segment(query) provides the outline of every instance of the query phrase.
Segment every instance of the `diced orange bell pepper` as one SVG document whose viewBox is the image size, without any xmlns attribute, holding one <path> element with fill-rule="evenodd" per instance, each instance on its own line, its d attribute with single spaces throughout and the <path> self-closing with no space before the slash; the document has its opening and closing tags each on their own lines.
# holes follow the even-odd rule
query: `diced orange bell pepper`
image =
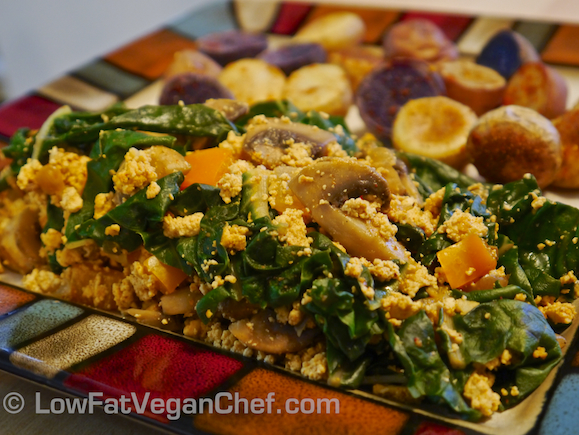
<svg viewBox="0 0 579 435">
<path fill-rule="evenodd" d="M 148 271 L 152 273 L 161 283 L 163 288 L 160 290 L 164 294 L 168 294 L 173 293 L 178 286 L 184 281 L 187 276 L 187 274 L 181 270 L 161 262 L 154 255 L 145 260 L 144 264 Z"/>
<path fill-rule="evenodd" d="M 496 268 L 497 262 L 496 258 L 491 254 L 484 241 L 478 236 L 474 234 L 470 234 L 459 242 L 452 245 L 438 252 L 437 256 L 443 271 L 452 289 L 461 288 L 472 282 L 477 280 L 492 270 Z"/>
<path fill-rule="evenodd" d="M 219 148 L 216 147 L 204 149 L 188 153 L 185 158 L 191 165 L 191 170 L 187 173 L 180 189 L 184 189 L 192 184 L 198 183 L 216 186 L 218 181 L 225 173 L 230 165 L 234 163 L 233 154 L 231 150 Z"/>
</svg>

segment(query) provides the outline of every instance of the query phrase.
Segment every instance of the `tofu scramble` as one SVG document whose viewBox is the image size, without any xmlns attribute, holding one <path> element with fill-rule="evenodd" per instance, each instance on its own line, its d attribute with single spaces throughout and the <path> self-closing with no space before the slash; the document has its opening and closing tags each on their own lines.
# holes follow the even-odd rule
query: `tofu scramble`
<svg viewBox="0 0 579 435">
<path fill-rule="evenodd" d="M 407 401 L 440 400 L 464 418 L 478 420 L 515 405 L 532 393 L 561 358 L 560 338 L 555 334 L 571 324 L 576 314 L 572 301 L 577 295 L 577 229 L 547 227 L 531 234 L 525 230 L 563 209 L 579 216 L 579 210 L 544 199 L 532 176 L 506 186 L 482 184 L 426 158 L 394 153 L 369 135 L 355 139 L 337 119 L 313 112 L 303 113 L 285 102 L 255 105 L 246 116 L 228 121 L 221 113 L 204 105 L 148 106 L 133 111 L 118 105 L 101 114 L 69 112 L 46 121 L 45 136 L 25 128 L 16 132 L 4 154 L 13 161 L 3 169 L 0 217 L 0 255 L 4 266 L 23 274 L 23 285 L 28 290 L 133 317 L 143 323 L 180 332 L 189 337 L 294 371 L 330 385 L 365 389 L 384 397 Z M 556 263 L 561 249 L 570 250 L 565 264 Z"/>
</svg>

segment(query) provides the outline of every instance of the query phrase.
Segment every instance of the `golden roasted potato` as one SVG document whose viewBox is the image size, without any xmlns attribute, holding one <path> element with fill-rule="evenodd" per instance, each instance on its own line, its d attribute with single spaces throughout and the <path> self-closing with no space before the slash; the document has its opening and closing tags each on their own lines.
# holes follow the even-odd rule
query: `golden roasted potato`
<svg viewBox="0 0 579 435">
<path fill-rule="evenodd" d="M 298 107 L 301 110 L 306 112 L 310 110 L 321 111 L 333 115 L 345 115 L 351 105 L 353 96 L 349 80 L 344 70 L 337 65 L 327 64 L 314 64 L 303 67 L 295 71 L 288 77 L 285 90 L 285 97 Z"/>
<path fill-rule="evenodd" d="M 351 12 L 335 12 L 317 18 L 304 25 L 294 36 L 294 41 L 319 43 L 327 50 L 336 50 L 355 45 L 361 42 L 365 34 L 366 28 L 365 23 L 359 15 Z"/>
<path fill-rule="evenodd" d="M 499 73 L 492 69 L 467 60 L 455 60 L 453 61 L 445 61 L 438 64 L 438 70 L 444 81 L 446 88 L 448 97 L 460 102 L 468 106 L 479 116 L 497 107 L 501 104 L 506 86 L 506 81 Z"/>
<path fill-rule="evenodd" d="M 364 46 L 360 45 L 330 52 L 328 55 L 328 62 L 334 64 L 338 65 L 344 69 L 350 81 L 353 90 L 356 90 L 363 78 L 375 67 L 379 64 L 384 61 L 384 52 L 381 47 L 371 46 Z"/>
<path fill-rule="evenodd" d="M 553 186 L 572 189 L 579 188 L 579 106 L 576 106 L 575 108 L 567 112 L 560 117 L 553 120 L 553 124 L 559 132 L 561 140 L 562 152 L 563 158 L 561 168 L 553 182 Z"/>
<path fill-rule="evenodd" d="M 458 169 L 462 168 L 468 160 L 465 148 L 468 135 L 471 129 L 477 120 L 476 114 L 467 106 L 445 96 L 436 96 L 413 99 L 404 104 L 399 111 L 394 121 L 392 139 L 393 145 L 396 149 L 440 160 Z"/>
<path fill-rule="evenodd" d="M 500 107 L 483 115 L 472 129 L 467 142 L 467 153 L 481 175 L 490 181 L 497 183 L 505 183 L 517 180 L 529 172 L 535 176 L 540 187 L 544 188 L 553 182 L 561 165 L 562 158 L 560 136 L 557 130 L 548 119 L 531 109 L 513 105 Z"/>
<path fill-rule="evenodd" d="M 278 68 L 260 59 L 251 59 L 247 58 L 229 63 L 221 72 L 218 78 L 219 82 L 232 92 L 236 99 L 251 105 L 256 103 L 265 101 L 278 100 L 282 98 L 286 79 L 285 74 Z"/>
<path fill-rule="evenodd" d="M 517 105 L 531 108 L 547 118 L 552 119 L 563 114 L 566 108 L 567 94 L 568 93 L 566 80 L 554 69 L 538 61 L 524 64 L 517 71 L 509 80 L 504 94 L 503 101 L 503 105 Z"/>
</svg>

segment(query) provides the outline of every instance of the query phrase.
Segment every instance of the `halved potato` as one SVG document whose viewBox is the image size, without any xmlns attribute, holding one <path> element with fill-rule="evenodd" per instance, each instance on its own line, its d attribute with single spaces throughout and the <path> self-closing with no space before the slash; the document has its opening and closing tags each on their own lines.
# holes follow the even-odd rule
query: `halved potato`
<svg viewBox="0 0 579 435">
<path fill-rule="evenodd" d="M 461 168 L 467 163 L 466 144 L 467 138 L 471 129 L 477 120 L 477 116 L 468 106 L 443 96 L 420 98 L 408 101 L 400 110 L 394 120 L 392 142 L 396 149 L 440 160 L 456 168 Z"/>
<path fill-rule="evenodd" d="M 445 83 L 448 97 L 464 104 L 468 106 L 479 116 L 497 107 L 501 104 L 506 86 L 506 81 L 499 73 L 492 69 L 467 60 L 456 60 L 452 61 L 445 61 L 438 64 L 438 70 Z"/>
<path fill-rule="evenodd" d="M 358 14 L 348 12 L 335 12 L 317 18 L 304 25 L 294 36 L 294 41 L 320 43 L 326 50 L 335 50 L 355 45 L 361 42 L 364 36 L 366 29 L 365 23 Z"/>
<path fill-rule="evenodd" d="M 325 112 L 332 115 L 345 115 L 351 104 L 353 96 L 349 80 L 344 70 L 340 66 L 324 63 L 326 64 L 314 64 L 303 67 L 293 72 L 288 78 L 285 90 L 285 97 L 298 107 L 301 111 L 306 111 L 312 110 Z"/>
<path fill-rule="evenodd" d="M 232 92 L 236 99 L 251 105 L 256 103 L 265 101 L 278 100 L 282 98 L 286 79 L 285 74 L 278 68 L 260 59 L 242 59 L 230 63 L 223 69 L 218 78 L 221 83 Z"/>
<path fill-rule="evenodd" d="M 481 117 L 470 133 L 467 144 L 467 152 L 480 174 L 488 180 L 497 183 L 505 183 L 521 179 L 525 174 L 530 173 L 535 176 L 540 187 L 543 188 L 552 183 L 561 165 L 562 158 L 560 136 L 557 130 L 549 120 L 535 111 L 525 107 L 509 105 L 501 107 L 489 112 Z"/>
<path fill-rule="evenodd" d="M 563 114 L 566 108 L 567 94 L 568 93 L 566 81 L 556 70 L 540 62 L 532 62 L 522 65 L 510 79 L 507 85 L 503 100 L 503 105 L 517 105 L 531 108 L 547 118 L 552 119 Z"/>
<path fill-rule="evenodd" d="M 562 165 L 553 183 L 554 186 L 559 187 L 573 189 L 579 188 L 579 105 L 577 107 L 567 112 L 560 117 L 553 120 L 553 124 L 559 132 L 561 140 L 562 152 L 563 157 L 562 161 Z"/>
</svg>

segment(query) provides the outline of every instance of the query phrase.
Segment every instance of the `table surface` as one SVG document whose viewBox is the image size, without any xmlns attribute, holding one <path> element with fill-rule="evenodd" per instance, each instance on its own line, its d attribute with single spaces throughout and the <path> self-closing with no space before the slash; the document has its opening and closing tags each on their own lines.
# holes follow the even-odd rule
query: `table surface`
<svg viewBox="0 0 579 435">
<path fill-rule="evenodd" d="M 35 412 L 37 395 L 39 392 L 40 400 L 38 404 L 41 409 L 47 409 L 51 400 L 55 398 L 73 397 L 21 378 L 12 374 L 0 371 L 0 398 L 4 398 L 8 393 L 17 392 L 22 395 L 26 404 L 23 411 L 13 415 L 0 409 L 1 420 L 0 433 L 4 435 L 44 434 L 48 435 L 65 433 L 79 435 L 103 434 L 116 435 L 158 435 L 168 433 L 121 415 L 108 415 L 100 408 L 96 407 L 94 414 L 70 414 L 56 415 L 52 414 L 40 415 Z"/>
</svg>

